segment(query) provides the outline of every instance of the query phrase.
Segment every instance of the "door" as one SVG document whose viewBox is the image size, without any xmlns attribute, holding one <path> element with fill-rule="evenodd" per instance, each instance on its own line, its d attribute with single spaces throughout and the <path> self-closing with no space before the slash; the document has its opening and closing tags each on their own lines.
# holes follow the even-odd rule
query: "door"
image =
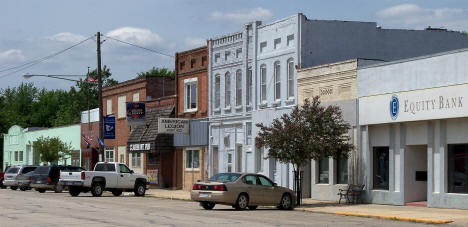
<svg viewBox="0 0 468 227">
<path fill-rule="evenodd" d="M 259 182 L 260 183 L 261 199 L 264 203 L 265 204 L 271 205 L 275 205 L 279 204 L 281 197 L 279 190 L 275 190 L 276 187 L 274 185 L 270 180 L 263 176 L 258 176 Z"/>
<path fill-rule="evenodd" d="M 247 189 L 248 190 L 246 190 L 249 195 L 249 204 L 261 205 L 262 203 L 261 194 L 261 190 L 257 176 L 253 175 L 248 175 L 244 177 L 242 181 Z"/>
<path fill-rule="evenodd" d="M 119 172 L 118 179 L 117 188 L 131 188 L 134 186 L 133 184 L 135 181 L 134 177 L 130 170 L 127 166 L 123 164 L 119 164 Z"/>
</svg>

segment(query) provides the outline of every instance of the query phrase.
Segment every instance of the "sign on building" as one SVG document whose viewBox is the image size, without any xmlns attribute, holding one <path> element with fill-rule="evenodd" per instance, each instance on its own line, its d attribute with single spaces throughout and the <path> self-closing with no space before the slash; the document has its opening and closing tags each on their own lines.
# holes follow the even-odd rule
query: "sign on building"
<svg viewBox="0 0 468 227">
<path fill-rule="evenodd" d="M 115 117 L 113 116 L 105 116 L 104 119 L 104 139 L 115 139 Z"/>
<path fill-rule="evenodd" d="M 140 144 L 131 144 L 129 145 L 130 151 L 147 151 L 151 150 L 151 144 L 149 143 L 144 143 Z"/>
<path fill-rule="evenodd" d="M 189 129 L 190 123 L 189 119 L 171 118 L 159 118 L 158 121 L 158 133 L 173 134 L 187 134 L 189 133 Z"/>
<path fill-rule="evenodd" d="M 141 125 L 145 125 L 146 118 L 146 114 L 145 103 L 143 102 L 127 102 L 126 105 L 126 117 L 127 125 L 134 126 Z"/>
</svg>

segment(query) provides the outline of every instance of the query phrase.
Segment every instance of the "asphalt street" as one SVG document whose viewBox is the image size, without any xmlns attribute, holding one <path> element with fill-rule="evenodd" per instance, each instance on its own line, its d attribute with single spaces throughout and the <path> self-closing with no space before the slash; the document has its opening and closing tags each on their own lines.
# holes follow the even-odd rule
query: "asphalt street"
<svg viewBox="0 0 468 227">
<path fill-rule="evenodd" d="M 214 210 L 209 211 L 203 210 L 196 202 L 163 199 L 148 197 L 135 197 L 131 194 L 115 197 L 108 193 L 101 197 L 92 197 L 90 193 L 82 194 L 78 197 L 72 197 L 67 193 L 58 193 L 48 192 L 41 194 L 35 191 L 13 191 L 9 189 L 1 189 L 0 194 L 0 226 L 82 226 L 86 225 L 101 226 L 247 226 L 251 227 L 264 226 L 375 226 L 383 227 L 390 226 L 428 226 L 424 224 L 401 222 L 396 221 L 323 214 L 299 211 L 282 211 L 271 208 L 263 208 L 253 211 L 235 211 L 229 206 L 217 205 Z"/>
</svg>

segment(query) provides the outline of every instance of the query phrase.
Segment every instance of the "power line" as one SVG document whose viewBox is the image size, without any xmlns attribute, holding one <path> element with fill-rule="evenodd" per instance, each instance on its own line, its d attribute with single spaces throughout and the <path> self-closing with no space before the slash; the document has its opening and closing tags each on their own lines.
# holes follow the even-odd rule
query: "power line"
<svg viewBox="0 0 468 227">
<path fill-rule="evenodd" d="M 122 43 L 139 48 L 155 53 L 166 56 L 174 58 L 174 56 L 169 54 L 164 53 L 159 51 L 148 48 L 131 43 L 124 41 L 111 37 L 103 35 L 102 36 L 115 41 Z"/>
<path fill-rule="evenodd" d="M 3 78 L 11 75 L 18 72 L 22 71 L 35 65 L 45 61 L 51 58 L 61 54 L 85 42 L 93 38 L 95 35 L 92 36 L 87 38 L 69 47 L 57 52 L 47 56 L 31 61 L 21 65 L 2 70 L 0 70 L 0 72 L 3 72 L 12 70 L 16 69 L 18 69 L 14 71 L 0 76 L 0 78 Z"/>
</svg>

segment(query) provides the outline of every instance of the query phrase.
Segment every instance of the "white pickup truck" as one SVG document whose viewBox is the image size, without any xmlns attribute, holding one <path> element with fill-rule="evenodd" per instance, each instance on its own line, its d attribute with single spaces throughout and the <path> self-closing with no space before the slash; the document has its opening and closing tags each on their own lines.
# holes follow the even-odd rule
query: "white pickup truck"
<svg viewBox="0 0 468 227">
<path fill-rule="evenodd" d="M 145 175 L 135 173 L 124 164 L 111 162 L 100 162 L 95 165 L 94 171 L 70 172 L 61 172 L 59 183 L 68 188 L 71 196 L 77 196 L 82 192 L 91 192 L 93 196 L 101 196 L 104 190 L 112 192 L 114 196 L 120 196 L 123 191 L 133 191 L 136 196 L 144 196 L 149 182 L 148 177 Z"/>
</svg>

